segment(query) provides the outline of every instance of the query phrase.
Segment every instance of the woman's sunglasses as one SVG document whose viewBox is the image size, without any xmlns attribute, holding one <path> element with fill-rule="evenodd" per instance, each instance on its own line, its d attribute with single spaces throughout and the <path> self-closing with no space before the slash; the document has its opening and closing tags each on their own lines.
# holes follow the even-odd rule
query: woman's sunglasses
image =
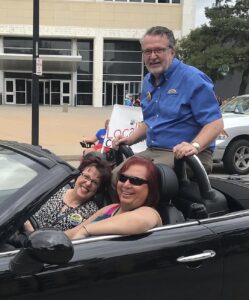
<svg viewBox="0 0 249 300">
<path fill-rule="evenodd" d="M 140 186 L 144 184 L 148 183 L 148 181 L 144 179 L 138 177 L 128 176 L 123 174 L 119 174 L 118 179 L 120 182 L 125 183 L 128 179 L 130 183 L 131 184 L 136 186 Z"/>
</svg>

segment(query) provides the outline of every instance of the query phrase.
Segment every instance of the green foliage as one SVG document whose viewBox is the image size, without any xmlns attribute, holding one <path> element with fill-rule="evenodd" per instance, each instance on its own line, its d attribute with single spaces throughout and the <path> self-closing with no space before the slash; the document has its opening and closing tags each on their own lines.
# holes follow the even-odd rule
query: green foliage
<svg viewBox="0 0 249 300">
<path fill-rule="evenodd" d="M 177 48 L 177 53 L 178 57 L 188 64 L 193 65 L 200 69 L 210 76 L 215 81 L 223 78 L 226 74 L 225 70 L 231 74 L 239 70 L 242 74 L 242 79 L 240 89 L 240 94 L 245 92 L 249 79 L 249 0 L 239 0 L 234 4 L 230 4 L 231 0 L 220 0 L 216 2 L 217 6 L 205 9 L 206 16 L 209 20 L 209 25 L 202 25 L 201 27 L 191 31 L 189 35 L 178 41 Z"/>
</svg>

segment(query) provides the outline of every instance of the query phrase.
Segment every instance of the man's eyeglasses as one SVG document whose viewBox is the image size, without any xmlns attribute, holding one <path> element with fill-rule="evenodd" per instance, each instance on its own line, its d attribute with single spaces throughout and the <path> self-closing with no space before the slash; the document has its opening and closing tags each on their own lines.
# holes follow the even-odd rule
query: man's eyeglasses
<svg viewBox="0 0 249 300">
<path fill-rule="evenodd" d="M 148 183 L 148 181 L 144 179 L 138 177 L 128 176 L 123 174 L 119 174 L 118 179 L 120 182 L 125 183 L 128 179 L 130 183 L 131 184 L 136 186 L 140 186 L 144 184 Z"/>
<path fill-rule="evenodd" d="M 82 171 L 81 175 L 83 178 L 89 182 L 91 182 L 91 183 L 94 187 L 98 187 L 100 183 L 98 181 L 91 179 L 91 177 L 83 172 Z"/>
<path fill-rule="evenodd" d="M 164 53 L 166 51 L 172 47 L 167 46 L 169 47 L 163 48 L 147 49 L 142 50 L 142 51 L 145 56 L 149 56 L 152 55 L 153 52 L 155 55 L 160 55 Z"/>
</svg>

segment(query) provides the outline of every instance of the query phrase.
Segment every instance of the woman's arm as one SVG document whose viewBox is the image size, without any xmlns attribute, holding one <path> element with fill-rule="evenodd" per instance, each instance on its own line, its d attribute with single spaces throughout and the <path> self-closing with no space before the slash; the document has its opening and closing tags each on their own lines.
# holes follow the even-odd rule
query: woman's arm
<svg viewBox="0 0 249 300">
<path fill-rule="evenodd" d="M 155 227 L 162 225 L 160 216 L 157 211 L 152 208 L 148 207 L 141 207 L 137 209 L 129 212 L 127 212 L 93 223 L 83 223 L 74 228 L 75 230 L 70 232 L 68 231 L 65 232 L 70 239 L 79 239 L 87 237 L 90 235 L 96 236 L 101 235 L 115 234 L 122 235 L 126 235 L 139 234 L 147 231 Z"/>
<path fill-rule="evenodd" d="M 76 235 L 78 231 L 82 228 L 82 224 L 86 225 L 86 224 L 90 223 L 97 218 L 97 217 L 102 215 L 112 207 L 113 206 L 118 204 L 111 204 L 109 205 L 104 207 L 100 209 L 86 220 L 80 224 L 73 228 L 65 231 L 65 234 L 69 237 Z"/>
</svg>

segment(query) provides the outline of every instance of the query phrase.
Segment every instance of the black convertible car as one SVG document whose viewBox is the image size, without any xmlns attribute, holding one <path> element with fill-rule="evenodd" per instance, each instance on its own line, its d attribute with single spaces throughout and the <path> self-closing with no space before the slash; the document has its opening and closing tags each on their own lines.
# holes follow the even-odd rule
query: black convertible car
<svg viewBox="0 0 249 300">
<path fill-rule="evenodd" d="M 157 165 L 160 175 L 160 202 L 158 208 L 165 225 L 142 234 L 131 236 L 100 236 L 71 242 L 62 232 L 51 229 L 38 229 L 25 240 L 25 247 L 21 246 L 22 225 L 43 203 L 61 187 L 72 183 L 78 171 L 48 151 L 42 148 L 14 142 L 0 141 L 0 299 L 89 299 L 94 300 L 105 299 L 112 300 L 153 299 L 184 300 L 191 299 L 248 300 L 249 296 L 248 274 L 249 270 L 249 185 L 242 180 L 224 179 L 208 177 L 196 156 L 175 162 L 175 171 L 164 165 Z M 186 174 L 186 166 L 191 169 L 195 179 L 189 180 Z"/>
</svg>

